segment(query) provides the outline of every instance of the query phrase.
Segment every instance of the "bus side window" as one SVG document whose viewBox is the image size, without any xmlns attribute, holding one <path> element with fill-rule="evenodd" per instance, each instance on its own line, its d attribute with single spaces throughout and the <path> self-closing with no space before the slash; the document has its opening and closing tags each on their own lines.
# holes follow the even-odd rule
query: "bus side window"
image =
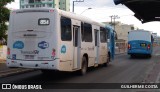
<svg viewBox="0 0 160 92">
<path fill-rule="evenodd" d="M 84 31 L 82 35 L 83 35 L 82 38 L 83 36 L 83 41 L 88 42 L 92 42 L 92 25 L 87 23 L 84 23 Z"/>
<path fill-rule="evenodd" d="M 84 40 L 84 24 L 85 23 L 81 22 L 81 38 L 83 42 Z"/>
<path fill-rule="evenodd" d="M 102 43 L 106 43 L 107 41 L 107 34 L 105 28 L 101 27 L 100 27 L 100 39 Z"/>
<path fill-rule="evenodd" d="M 107 31 L 106 32 L 107 39 L 110 39 L 110 30 L 108 29 L 104 29 Z"/>
<path fill-rule="evenodd" d="M 72 40 L 72 36 L 71 25 L 71 19 L 70 18 L 62 17 L 61 18 L 61 40 L 64 41 L 71 41 Z"/>
</svg>

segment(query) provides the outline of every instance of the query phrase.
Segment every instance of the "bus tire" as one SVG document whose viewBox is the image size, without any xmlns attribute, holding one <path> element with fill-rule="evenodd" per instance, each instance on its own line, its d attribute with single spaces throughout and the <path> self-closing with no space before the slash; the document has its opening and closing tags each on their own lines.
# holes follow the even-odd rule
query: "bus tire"
<svg viewBox="0 0 160 92">
<path fill-rule="evenodd" d="M 150 54 L 147 56 L 150 58 L 153 56 Z"/>
<path fill-rule="evenodd" d="M 107 60 L 104 64 L 105 67 L 107 67 L 111 59 L 110 57 L 110 53 L 109 55 L 108 53 Z"/>
<path fill-rule="evenodd" d="M 87 71 L 87 68 L 88 66 L 86 57 L 83 57 L 82 60 L 81 68 L 79 72 L 80 75 L 85 75 Z"/>
<path fill-rule="evenodd" d="M 132 54 L 129 56 L 132 58 L 136 57 Z"/>
</svg>

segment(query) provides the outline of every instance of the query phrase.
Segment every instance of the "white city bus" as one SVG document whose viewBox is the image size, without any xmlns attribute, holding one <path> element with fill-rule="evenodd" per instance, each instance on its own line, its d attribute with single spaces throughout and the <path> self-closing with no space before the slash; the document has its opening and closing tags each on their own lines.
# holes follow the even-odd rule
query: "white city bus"
<svg viewBox="0 0 160 92">
<path fill-rule="evenodd" d="M 79 70 L 81 74 L 85 74 L 87 70 L 87 67 L 96 66 L 100 64 L 107 65 L 109 61 L 108 59 L 109 57 L 107 47 L 107 32 L 104 25 L 93 21 L 87 18 L 68 12 L 57 9 L 22 9 L 20 10 L 15 10 L 11 12 L 10 16 L 8 36 L 8 41 L 7 64 L 8 67 L 20 67 L 27 68 L 40 69 L 44 72 L 47 70 L 70 71 L 75 71 Z"/>
</svg>

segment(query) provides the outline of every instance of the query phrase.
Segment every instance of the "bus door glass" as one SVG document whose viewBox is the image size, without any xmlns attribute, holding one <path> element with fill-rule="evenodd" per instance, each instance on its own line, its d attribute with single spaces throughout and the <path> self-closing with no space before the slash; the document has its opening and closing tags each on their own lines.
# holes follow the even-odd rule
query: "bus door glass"
<svg viewBox="0 0 160 92">
<path fill-rule="evenodd" d="M 73 69 L 80 68 L 80 62 L 81 58 L 80 60 L 81 53 L 80 55 L 81 51 L 80 53 L 81 48 L 81 44 L 80 35 L 80 27 L 76 26 L 73 26 L 73 44 L 74 48 L 73 59 Z"/>
<path fill-rule="evenodd" d="M 99 58 L 99 30 L 96 29 L 94 30 L 95 34 L 95 51 L 96 49 L 95 54 L 96 52 L 95 56 L 96 54 L 96 59 L 95 64 L 98 64 Z"/>
</svg>

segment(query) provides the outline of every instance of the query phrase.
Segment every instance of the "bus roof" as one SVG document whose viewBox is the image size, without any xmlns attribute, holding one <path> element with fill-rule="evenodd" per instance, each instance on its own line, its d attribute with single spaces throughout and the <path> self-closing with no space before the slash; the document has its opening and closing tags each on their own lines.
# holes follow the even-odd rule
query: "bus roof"
<svg viewBox="0 0 160 92">
<path fill-rule="evenodd" d="M 151 31 L 143 30 L 132 30 L 128 32 L 147 32 L 151 33 Z"/>
<path fill-rule="evenodd" d="M 95 21 L 90 19 L 90 18 L 85 17 L 81 15 L 76 14 L 71 12 L 67 12 L 62 10 L 57 9 L 62 13 L 59 13 L 63 15 L 64 16 L 72 18 L 71 17 L 74 19 L 80 20 L 84 22 L 90 23 L 104 27 L 106 25 L 102 23 L 100 23 Z"/>
<path fill-rule="evenodd" d="M 53 10 L 53 11 L 57 11 L 59 14 L 64 16 L 65 17 L 71 18 L 77 20 L 78 20 L 89 23 L 103 27 L 105 27 L 105 24 L 94 21 L 88 18 L 81 15 L 76 14 L 71 12 L 64 11 L 56 8 L 31 8 L 33 9 L 30 8 L 28 9 L 21 9 L 13 10 L 12 12 L 20 13 L 33 12 L 49 12 Z"/>
</svg>

